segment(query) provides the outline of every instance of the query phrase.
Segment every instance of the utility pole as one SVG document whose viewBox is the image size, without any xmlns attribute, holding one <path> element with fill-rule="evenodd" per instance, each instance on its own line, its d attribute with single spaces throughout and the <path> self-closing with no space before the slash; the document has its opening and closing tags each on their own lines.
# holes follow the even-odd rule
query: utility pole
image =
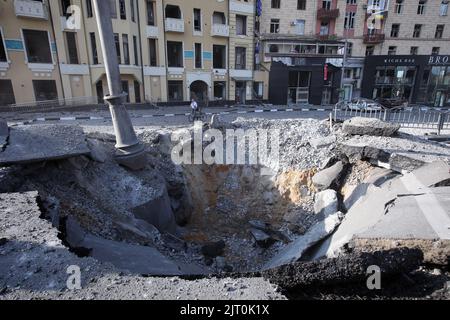
<svg viewBox="0 0 450 320">
<path fill-rule="evenodd" d="M 123 92 L 121 84 L 119 64 L 117 56 L 112 24 L 111 15 L 110 1 L 100 0 L 93 0 L 94 9 L 98 27 L 99 35 L 103 56 L 109 90 L 109 94 L 105 98 L 109 106 L 116 138 L 116 161 L 120 164 L 132 170 L 139 170 L 144 168 L 147 163 L 147 157 L 143 146 L 138 140 L 129 115 L 124 105 L 126 94 Z"/>
</svg>

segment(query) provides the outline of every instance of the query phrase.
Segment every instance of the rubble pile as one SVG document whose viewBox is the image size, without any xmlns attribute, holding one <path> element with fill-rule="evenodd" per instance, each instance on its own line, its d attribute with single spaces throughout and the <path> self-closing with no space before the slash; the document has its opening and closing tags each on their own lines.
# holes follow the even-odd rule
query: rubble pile
<svg viewBox="0 0 450 320">
<path fill-rule="evenodd" d="M 72 253 L 135 275 L 173 276 L 260 272 L 272 282 L 288 289 L 309 281 L 335 283 L 327 267 L 336 266 L 346 270 L 345 283 L 360 278 L 365 264 L 378 261 L 391 274 L 408 273 L 427 263 L 447 267 L 450 254 L 450 170 L 450 148 L 446 145 L 398 132 L 399 127 L 379 121 L 368 121 L 357 118 L 335 126 L 331 132 L 329 122 L 313 120 L 273 120 L 240 118 L 229 124 L 216 116 L 210 124 L 204 124 L 200 130 L 261 129 L 280 132 L 280 155 L 272 155 L 259 164 L 176 165 L 171 158 L 174 145 L 170 129 L 140 130 L 138 137 L 144 143 L 149 161 L 144 171 L 130 171 L 118 165 L 113 158 L 115 140 L 113 136 L 102 132 L 85 133 L 77 126 L 28 126 L 0 131 L 3 146 L 0 150 L 0 195 L 6 202 L 0 208 L 2 219 L 0 238 L 11 241 L 15 229 L 7 227 L 17 194 L 30 194 L 38 204 L 41 218 L 46 219 L 59 234 L 58 246 L 67 247 Z M 48 139 L 42 148 L 37 148 L 39 141 Z M 9 282 L 10 277 L 2 274 L 0 280 Z M 5 270 L 12 270 L 15 266 L 9 264 Z M 317 275 L 311 270 L 320 267 Z"/>
</svg>

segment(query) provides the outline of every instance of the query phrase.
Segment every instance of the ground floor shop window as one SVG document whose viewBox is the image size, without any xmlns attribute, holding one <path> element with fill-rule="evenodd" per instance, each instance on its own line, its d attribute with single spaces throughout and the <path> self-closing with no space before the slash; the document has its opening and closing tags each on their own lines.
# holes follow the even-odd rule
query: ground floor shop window
<svg viewBox="0 0 450 320">
<path fill-rule="evenodd" d="M 40 101 L 55 100 L 58 98 L 56 83 L 54 80 L 33 80 L 33 85 L 35 96 L 36 101 Z"/>
<path fill-rule="evenodd" d="M 226 82 L 218 81 L 220 82 L 214 82 L 214 99 L 217 100 L 223 100 L 225 99 L 226 91 Z"/>
<path fill-rule="evenodd" d="M 0 80 L 0 106 L 3 106 L 11 104 L 15 104 L 15 98 L 12 84 L 11 80 Z"/>
<path fill-rule="evenodd" d="M 396 99 L 403 99 L 410 100 L 412 95 L 414 85 L 416 76 L 416 67 L 409 67 L 405 66 L 391 67 L 392 66 L 384 67 L 385 66 L 377 68 L 375 81 L 376 85 L 373 91 L 373 98 Z"/>
<path fill-rule="evenodd" d="M 288 104 L 307 104 L 309 101 L 309 92 L 311 73 L 303 71 L 290 71 L 289 74 L 288 102 Z"/>
<path fill-rule="evenodd" d="M 183 81 L 168 81 L 168 100 L 169 102 L 178 101 L 183 101 Z"/>
<path fill-rule="evenodd" d="M 255 99 L 262 100 L 263 98 L 264 83 L 262 82 L 254 82 L 253 85 L 253 94 Z"/>
</svg>

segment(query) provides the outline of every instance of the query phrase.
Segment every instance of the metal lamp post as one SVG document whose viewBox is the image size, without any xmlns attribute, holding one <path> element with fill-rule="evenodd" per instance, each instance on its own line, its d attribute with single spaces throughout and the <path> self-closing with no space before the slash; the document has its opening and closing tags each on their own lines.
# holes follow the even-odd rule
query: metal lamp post
<svg viewBox="0 0 450 320">
<path fill-rule="evenodd" d="M 111 115 L 116 138 L 116 161 L 120 164 L 133 170 L 139 170 L 144 168 L 147 164 L 147 160 L 143 145 L 138 140 L 129 115 L 124 105 L 126 94 L 123 92 L 121 84 L 119 64 L 117 56 L 111 17 L 110 1 L 100 0 L 93 0 L 94 9 L 97 22 L 107 80 L 110 94 L 105 97 L 105 99 L 109 105 Z"/>
</svg>

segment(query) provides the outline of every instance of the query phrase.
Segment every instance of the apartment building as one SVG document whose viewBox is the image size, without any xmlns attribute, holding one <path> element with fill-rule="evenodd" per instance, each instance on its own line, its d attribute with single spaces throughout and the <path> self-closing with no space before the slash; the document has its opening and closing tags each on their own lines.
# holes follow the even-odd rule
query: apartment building
<svg viewBox="0 0 450 320">
<path fill-rule="evenodd" d="M 448 55 L 450 55 L 450 32 L 448 12 L 449 0 L 361 0 L 257 0 L 257 23 L 259 30 L 258 39 L 261 49 L 257 60 L 270 71 L 270 101 L 277 103 L 301 103 L 324 104 L 336 102 L 339 98 L 349 99 L 361 96 L 368 98 L 402 98 L 414 103 L 424 103 L 441 106 L 449 104 L 448 73 Z M 393 54 L 399 57 L 395 60 L 391 60 Z M 399 68 L 392 68 L 397 64 Z"/>
<path fill-rule="evenodd" d="M 259 80 L 254 82 L 254 34 L 255 4 L 253 0 L 216 0 L 212 1 L 160 0 L 109 0 L 114 34 L 120 67 L 123 91 L 128 94 L 127 99 L 132 103 L 147 101 L 158 103 L 184 103 L 194 98 L 200 101 L 229 101 L 243 103 L 267 98 L 268 93 L 265 73 L 255 73 Z M 60 99 L 72 100 L 82 97 L 96 97 L 99 103 L 108 92 L 102 54 L 92 0 L 15 0 L 0 2 L 0 56 L 1 104 L 26 103 L 37 101 Z"/>
<path fill-rule="evenodd" d="M 22 101 L 47 100 L 55 99 L 63 95 L 63 87 L 59 69 L 55 35 L 49 22 L 50 16 L 44 4 L 39 1 L 28 2 L 18 1 L 3 1 L 0 5 L 0 105 L 11 104 Z"/>
</svg>

